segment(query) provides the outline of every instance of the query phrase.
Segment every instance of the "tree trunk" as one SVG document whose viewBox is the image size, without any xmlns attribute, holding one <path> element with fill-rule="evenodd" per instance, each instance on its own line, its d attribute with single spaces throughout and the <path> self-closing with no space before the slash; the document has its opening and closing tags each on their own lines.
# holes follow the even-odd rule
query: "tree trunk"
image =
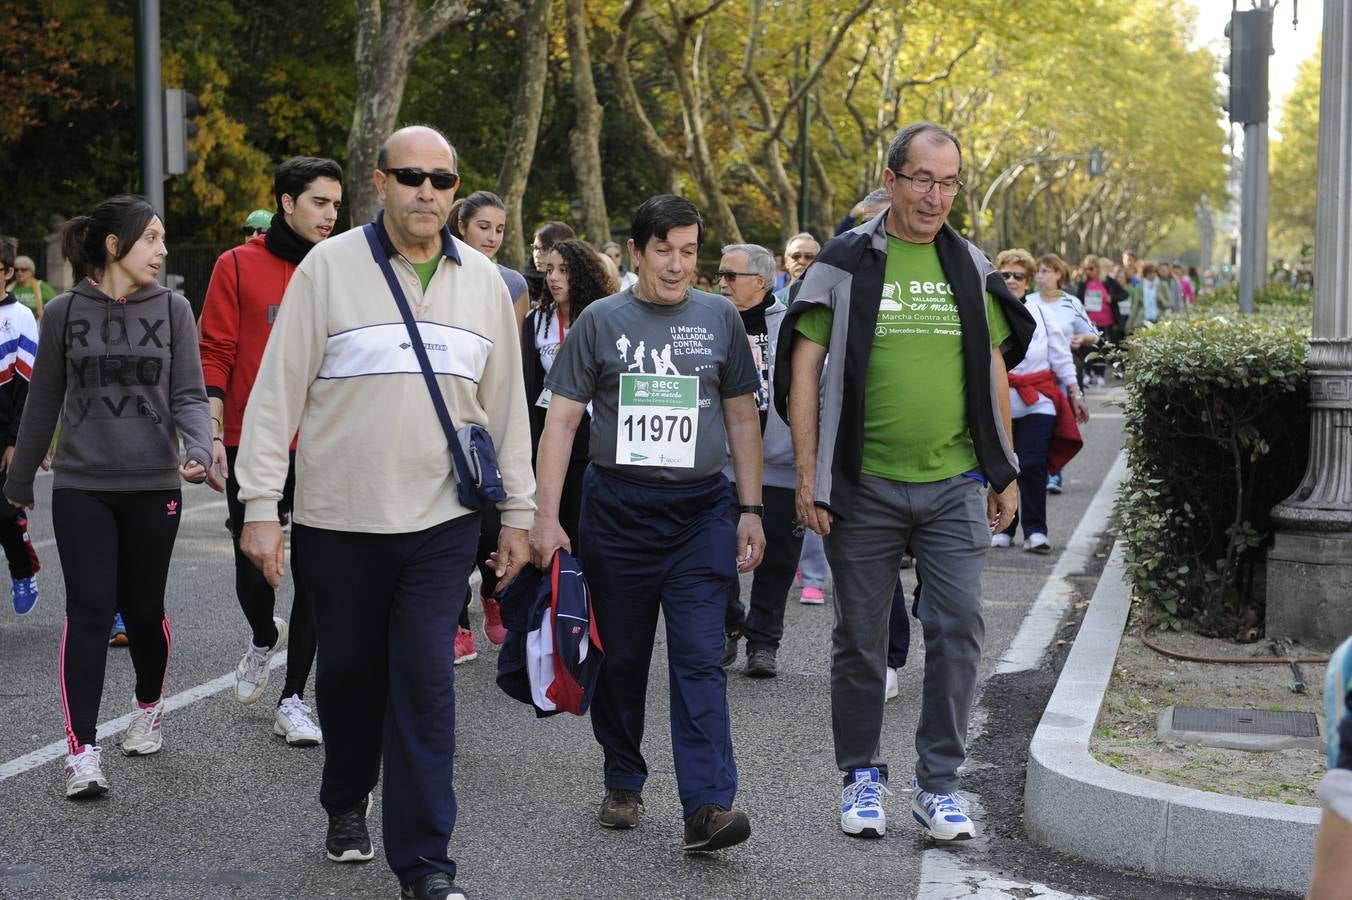
<svg viewBox="0 0 1352 900">
<path fill-rule="evenodd" d="M 692 76 L 692 66 L 686 55 L 690 25 L 687 21 L 679 19 L 673 7 L 674 39 L 661 41 L 675 77 L 678 96 L 681 103 L 691 171 L 704 202 L 703 217 L 723 244 L 743 243 L 742 234 L 721 187 L 706 138 L 703 105 L 697 93 L 696 85 Z"/>
<path fill-rule="evenodd" d="M 645 0 L 629 0 L 620 17 L 618 30 L 609 54 L 609 61 L 615 83 L 616 99 L 634 137 L 651 161 L 659 191 L 679 195 L 678 156 L 662 139 L 644 111 L 634 84 L 628 57 L 628 51 L 634 23 L 644 7 Z"/>
<path fill-rule="evenodd" d="M 416 0 L 389 0 L 382 6 L 381 0 L 356 0 L 357 16 L 355 58 L 357 73 L 357 88 L 352 122 L 347 144 L 347 205 L 353 225 L 373 220 L 379 206 L 372 178 L 380 147 L 395 129 L 411 65 L 422 47 L 452 24 L 464 21 L 468 13 L 464 0 L 435 0 L 427 10 L 420 9 Z"/>
<path fill-rule="evenodd" d="M 505 265 L 517 269 L 524 268 L 526 257 L 522 211 L 522 203 L 535 151 L 544 99 L 547 66 L 550 0 L 532 0 L 515 24 L 520 40 L 522 66 L 519 74 L 514 114 L 496 186 L 506 208 L 506 228 L 497 259 Z"/>
<path fill-rule="evenodd" d="M 598 246 L 611 239 L 604 192 L 599 144 L 604 110 L 598 101 L 591 66 L 586 0 L 566 0 L 567 29 L 566 33 L 570 67 L 574 92 L 575 124 L 569 135 L 569 152 L 581 206 L 581 236 Z"/>
</svg>

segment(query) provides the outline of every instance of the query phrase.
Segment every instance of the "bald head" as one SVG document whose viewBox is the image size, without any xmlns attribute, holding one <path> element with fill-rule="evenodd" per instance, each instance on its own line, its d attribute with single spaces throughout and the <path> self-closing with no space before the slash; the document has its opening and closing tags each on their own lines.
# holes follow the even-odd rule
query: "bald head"
<svg viewBox="0 0 1352 900">
<path fill-rule="evenodd" d="M 455 149 L 441 132 L 433 127 L 425 125 L 410 125 L 395 131 L 380 148 L 377 159 L 377 169 L 383 170 L 387 168 L 405 166 L 397 160 L 405 154 L 440 150 L 448 155 L 450 160 L 450 170 L 455 171 L 457 156 Z"/>
</svg>

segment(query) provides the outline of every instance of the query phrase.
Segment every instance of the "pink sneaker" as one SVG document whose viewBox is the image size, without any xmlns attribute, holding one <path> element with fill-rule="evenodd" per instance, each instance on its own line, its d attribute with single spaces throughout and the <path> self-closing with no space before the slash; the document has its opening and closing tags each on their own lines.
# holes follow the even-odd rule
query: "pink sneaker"
<svg viewBox="0 0 1352 900">
<path fill-rule="evenodd" d="M 493 598 L 480 595 L 484 613 L 483 622 L 484 635 L 491 644 L 500 646 L 506 641 L 507 631 L 502 623 L 500 607 L 500 603 Z"/>
<path fill-rule="evenodd" d="M 805 605 L 824 605 L 824 593 L 820 588 L 806 587 L 802 590 L 800 602 Z"/>
<path fill-rule="evenodd" d="M 477 658 L 477 650 L 473 633 L 469 629 L 459 628 L 454 643 L 454 664 L 459 665 Z"/>
</svg>

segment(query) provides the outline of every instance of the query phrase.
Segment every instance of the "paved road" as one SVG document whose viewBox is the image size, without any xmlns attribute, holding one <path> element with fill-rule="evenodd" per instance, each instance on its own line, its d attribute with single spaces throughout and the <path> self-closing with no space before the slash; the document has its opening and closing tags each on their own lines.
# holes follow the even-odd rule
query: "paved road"
<svg viewBox="0 0 1352 900">
<path fill-rule="evenodd" d="M 597 828 L 593 811 L 601 793 L 600 758 L 587 721 L 562 716 L 540 721 L 493 684 L 494 652 L 481 640 L 481 658 L 459 668 L 457 786 L 461 813 L 451 850 L 474 897 L 923 897 L 1137 896 L 1138 882 L 1054 859 L 1021 843 L 1022 754 L 1054 675 L 1051 669 L 999 678 L 983 698 L 968 779 L 987 839 L 934 851 L 909 822 L 906 791 L 890 799 L 893 827 L 882 841 L 851 840 L 837 829 L 838 777 L 833 768 L 828 689 L 830 607 L 804 607 L 791 599 L 779 678 L 763 682 L 732 674 L 730 694 L 741 785 L 738 801 L 754 822 L 751 841 L 729 851 L 694 858 L 680 852 L 681 821 L 671 761 L 662 639 L 654 661 L 646 751 L 651 769 L 642 828 L 624 834 Z M 194 700 L 165 717 L 165 750 L 150 758 L 123 758 L 113 737 L 102 738 L 112 793 L 99 803 L 66 802 L 59 759 L 42 762 L 41 750 L 62 737 L 55 668 L 64 596 L 48 518 L 50 479 L 42 479 L 31 528 L 44 558 L 39 608 L 24 620 L 0 614 L 0 897 L 74 896 L 103 898 L 275 897 L 389 897 L 398 892 L 381 856 L 366 866 L 336 866 L 322 856 L 325 819 L 315 797 L 323 750 L 290 750 L 269 731 L 280 678 L 256 707 L 239 707 L 223 689 L 248 635 L 235 600 L 223 502 L 204 488 L 189 489 L 167 600 L 175 637 L 167 690 Z M 989 638 L 982 677 L 990 675 L 1058 559 L 1011 550 L 993 551 L 984 574 Z M 1121 446 L 1120 417 L 1091 393 L 1095 414 L 1085 450 L 1069 469 L 1067 494 L 1051 498 L 1052 540 L 1059 548 L 1075 528 Z M 887 707 L 884 741 L 896 772 L 905 773 L 915 758 L 912 743 L 923 654 L 918 638 L 897 699 Z M 125 651 L 110 650 L 101 723 L 128 713 L 133 679 Z M 1163 897 L 1222 896 L 1205 890 L 1149 885 L 1141 891 Z M 379 850 L 379 790 L 371 822 Z"/>
</svg>

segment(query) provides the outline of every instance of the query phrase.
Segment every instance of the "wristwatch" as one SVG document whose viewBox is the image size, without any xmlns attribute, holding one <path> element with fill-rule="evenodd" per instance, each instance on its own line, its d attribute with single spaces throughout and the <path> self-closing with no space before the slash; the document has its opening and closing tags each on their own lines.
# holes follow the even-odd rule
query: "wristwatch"
<svg viewBox="0 0 1352 900">
<path fill-rule="evenodd" d="M 759 516 L 763 518 L 764 514 L 764 505 L 738 505 L 739 512 L 743 514 L 751 514 Z"/>
</svg>

